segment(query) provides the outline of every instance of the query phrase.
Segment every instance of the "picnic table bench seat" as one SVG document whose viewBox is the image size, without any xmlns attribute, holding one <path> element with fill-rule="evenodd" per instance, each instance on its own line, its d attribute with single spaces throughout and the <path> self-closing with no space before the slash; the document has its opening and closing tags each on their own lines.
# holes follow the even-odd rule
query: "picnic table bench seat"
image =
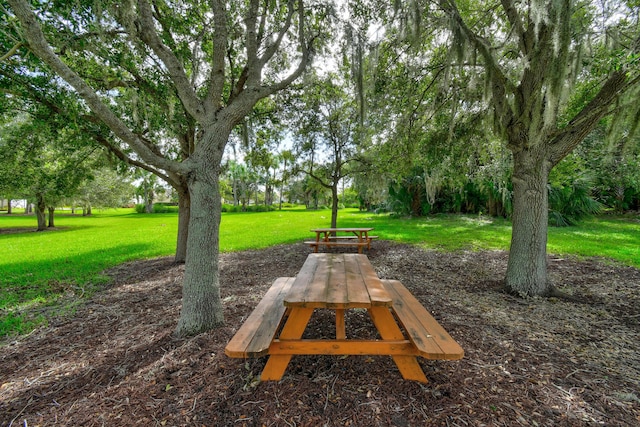
<svg viewBox="0 0 640 427">
<path fill-rule="evenodd" d="M 312 247 L 319 247 L 321 244 L 327 247 L 338 246 L 346 246 L 365 247 L 370 250 L 372 240 L 378 238 L 378 236 L 369 236 L 365 239 L 360 242 L 358 236 L 330 236 L 325 240 L 320 240 L 314 241 L 310 240 L 303 243 L 309 245 Z"/>
<path fill-rule="evenodd" d="M 305 241 L 304 244 L 307 244 L 313 247 L 323 245 L 328 247 L 337 246 L 363 246 L 361 247 L 369 246 L 369 242 L 365 241 L 361 242 L 344 240 L 346 241 L 334 240 L 329 240 L 325 241 L 321 240 L 319 241 Z"/>
<path fill-rule="evenodd" d="M 455 360 L 463 358 L 464 352 L 460 346 L 400 281 L 394 280 L 381 280 L 391 298 L 393 311 L 406 332 L 410 340 L 415 346 L 420 356 L 433 360 Z"/>
<path fill-rule="evenodd" d="M 283 320 L 286 309 L 283 301 L 295 278 L 293 277 L 279 277 L 273 283 L 265 295 L 228 344 L 225 349 L 225 354 L 230 357 L 243 358 L 255 358 L 267 355 L 270 346 Z"/>
<path fill-rule="evenodd" d="M 328 236 L 328 239 L 331 240 L 340 240 L 342 239 L 347 240 L 354 239 L 358 239 L 358 236 L 352 235 L 350 236 L 347 235 L 343 236 Z M 377 236 L 367 236 L 368 241 L 369 240 L 372 239 L 376 239 L 379 237 Z"/>
</svg>

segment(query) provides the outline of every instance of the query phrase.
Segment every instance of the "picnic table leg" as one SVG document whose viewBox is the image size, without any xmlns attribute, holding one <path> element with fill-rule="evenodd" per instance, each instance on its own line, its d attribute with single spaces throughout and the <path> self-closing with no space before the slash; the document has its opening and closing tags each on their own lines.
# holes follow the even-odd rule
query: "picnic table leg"
<svg viewBox="0 0 640 427">
<path fill-rule="evenodd" d="M 374 306 L 369 309 L 370 315 L 374 324 L 378 330 L 383 340 L 401 340 L 405 339 L 403 334 L 390 311 L 387 307 L 382 307 Z M 414 380 L 423 383 L 429 383 L 415 356 L 397 356 L 392 357 L 400 372 L 403 378 L 407 380 Z"/>
<path fill-rule="evenodd" d="M 290 312 L 289 316 L 280 334 L 279 338 L 281 342 L 286 342 L 287 339 L 292 340 L 299 340 L 302 336 L 307 325 L 314 310 L 313 308 L 293 308 Z M 260 376 L 260 381 L 266 381 L 273 380 L 277 381 L 281 379 L 293 355 L 284 355 L 270 355 L 268 360 Z"/>
<path fill-rule="evenodd" d="M 336 339 L 346 339 L 345 320 L 345 310 L 343 309 L 336 309 Z"/>
</svg>

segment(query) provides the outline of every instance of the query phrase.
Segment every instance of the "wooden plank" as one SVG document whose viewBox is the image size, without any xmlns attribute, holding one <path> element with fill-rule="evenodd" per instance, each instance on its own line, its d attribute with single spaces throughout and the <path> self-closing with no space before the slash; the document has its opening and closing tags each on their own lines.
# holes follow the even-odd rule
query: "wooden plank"
<svg viewBox="0 0 640 427">
<path fill-rule="evenodd" d="M 281 277 L 275 280 L 263 298 L 241 326 L 225 348 L 225 353 L 230 357 L 241 357 L 245 358 L 262 356 L 267 354 L 270 344 L 277 330 L 280 325 L 286 309 L 283 303 L 284 296 L 287 294 L 295 278 L 287 277 Z"/>
<path fill-rule="evenodd" d="M 347 289 L 350 306 L 354 307 L 359 306 L 364 308 L 369 307 L 372 303 L 371 299 L 367 290 L 367 285 L 365 282 L 365 278 L 361 273 L 361 268 L 360 263 L 364 262 L 368 263 L 368 258 L 363 255 L 343 255 L 345 262 L 344 260 L 345 275 L 347 279 Z"/>
<path fill-rule="evenodd" d="M 407 339 L 378 341 L 364 340 L 307 340 L 293 341 L 281 340 L 275 339 L 269 350 L 269 354 L 276 355 L 382 355 L 418 355 L 414 345 Z"/>
<path fill-rule="evenodd" d="M 335 309 L 336 338 L 337 340 L 346 339 L 345 310 L 343 309 Z"/>
<path fill-rule="evenodd" d="M 377 306 L 384 306 L 388 307 L 392 305 L 392 300 L 381 280 L 377 275 L 374 268 L 370 262 L 366 255 L 358 255 L 358 265 L 360 269 L 360 275 L 364 278 L 369 296 L 372 305 Z"/>
<path fill-rule="evenodd" d="M 369 308 L 372 303 L 364 279 L 360 273 L 357 263 L 363 260 L 368 263 L 368 258 L 353 258 L 360 255 L 350 254 L 324 254 L 310 254 L 305 262 L 291 289 L 290 293 L 284 298 L 284 304 L 289 307 L 330 308 L 336 309 L 359 308 Z M 379 281 L 373 271 L 374 279 Z"/>
<path fill-rule="evenodd" d="M 347 279 L 345 269 L 345 261 L 344 256 L 338 255 L 330 255 L 326 254 L 322 261 L 327 264 L 326 287 L 326 308 L 343 308 L 348 306 L 349 301 L 347 287 Z"/>
<path fill-rule="evenodd" d="M 320 257 L 325 254 L 310 254 L 297 275 L 289 293 L 285 298 L 284 303 L 286 306 L 290 306 L 289 301 L 302 302 L 308 300 L 307 295 L 308 284 L 312 281 L 318 267 Z"/>
<path fill-rule="evenodd" d="M 364 241 L 369 240 L 377 239 L 380 237 L 378 236 L 364 236 L 360 237 L 355 235 L 338 235 L 336 236 L 328 236 L 327 239 L 328 242 L 343 240 L 347 241 L 360 240 Z M 324 241 L 326 240 L 321 240 Z"/>
<path fill-rule="evenodd" d="M 320 233 L 331 232 L 354 232 L 352 231 L 365 232 L 371 231 L 375 228 L 367 227 L 361 228 L 355 227 L 357 228 L 320 228 L 309 230 L 312 232 Z"/>
<path fill-rule="evenodd" d="M 307 259 L 316 265 L 313 276 L 309 279 L 305 278 L 306 282 L 304 284 L 307 288 L 303 302 L 306 302 L 305 307 L 322 307 L 319 304 L 326 300 L 327 294 L 327 290 L 331 268 L 327 261 L 328 254 L 315 254 Z"/>
<path fill-rule="evenodd" d="M 328 240 L 340 240 L 342 239 L 347 240 L 360 239 L 360 237 L 355 235 L 338 235 L 336 236 L 328 236 Z M 362 240 L 371 239 L 376 239 L 379 237 L 377 236 L 362 236 Z"/>
<path fill-rule="evenodd" d="M 395 280 L 382 280 L 393 301 L 393 309 L 404 328 L 422 356 L 429 359 L 457 360 L 463 358 L 464 352 L 460 346 L 419 302 L 403 284 Z"/>
<path fill-rule="evenodd" d="M 356 308 L 367 308 L 372 305 L 385 306 L 390 306 L 392 302 L 366 255 L 346 254 L 325 254 L 310 254 L 295 282 L 290 293 L 284 300 L 284 304 L 288 306 L 301 306 L 317 308 L 333 308 L 337 309 Z"/>
<path fill-rule="evenodd" d="M 322 240 L 318 241 L 306 241 L 302 243 L 312 246 L 317 246 L 321 245 L 328 246 L 367 246 L 369 243 L 366 241 L 339 241 L 333 240 L 327 241 Z"/>
</svg>

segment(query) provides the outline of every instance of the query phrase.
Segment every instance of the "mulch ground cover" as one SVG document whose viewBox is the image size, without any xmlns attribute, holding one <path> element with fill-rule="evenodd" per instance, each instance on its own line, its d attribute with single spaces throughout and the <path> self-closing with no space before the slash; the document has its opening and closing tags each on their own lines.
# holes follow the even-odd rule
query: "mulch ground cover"
<svg viewBox="0 0 640 427">
<path fill-rule="evenodd" d="M 640 426 L 640 271 L 604 260 L 548 257 L 551 281 L 569 298 L 518 299 L 501 291 L 508 254 L 499 251 L 442 253 L 379 240 L 367 254 L 380 277 L 402 281 L 466 351 L 462 361 L 419 361 L 430 381 L 426 385 L 402 380 L 390 357 L 294 356 L 281 382 L 259 383 L 258 376 L 267 359 L 231 359 L 224 355 L 224 347 L 276 277 L 296 275 L 310 250 L 298 244 L 221 255 L 221 278 L 226 326 L 185 340 L 171 336 L 180 311 L 183 267 L 166 258 L 130 263 L 109 271 L 114 282 L 68 315 L 55 319 L 26 337 L 4 342 L 0 348 L 0 425 L 9 426 L 441 426 Z M 364 334 L 372 330 L 365 312 L 355 310 L 347 315 L 347 330 Z M 334 328 L 331 314 L 319 311 L 310 324 L 310 333 L 324 333 Z"/>
</svg>

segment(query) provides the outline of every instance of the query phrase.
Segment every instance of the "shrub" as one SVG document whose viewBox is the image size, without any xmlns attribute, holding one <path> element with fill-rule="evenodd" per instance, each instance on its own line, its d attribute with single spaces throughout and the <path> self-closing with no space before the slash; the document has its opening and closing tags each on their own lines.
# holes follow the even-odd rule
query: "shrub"
<svg viewBox="0 0 640 427">
<path fill-rule="evenodd" d="M 590 184 L 588 180 L 576 180 L 572 185 L 564 186 L 549 186 L 549 224 L 557 227 L 576 225 L 580 220 L 590 216 L 598 214 L 602 211 L 603 205 L 590 196 Z"/>
<path fill-rule="evenodd" d="M 154 203 L 152 210 L 152 213 L 177 213 L 178 211 L 178 207 L 173 203 Z"/>
</svg>

